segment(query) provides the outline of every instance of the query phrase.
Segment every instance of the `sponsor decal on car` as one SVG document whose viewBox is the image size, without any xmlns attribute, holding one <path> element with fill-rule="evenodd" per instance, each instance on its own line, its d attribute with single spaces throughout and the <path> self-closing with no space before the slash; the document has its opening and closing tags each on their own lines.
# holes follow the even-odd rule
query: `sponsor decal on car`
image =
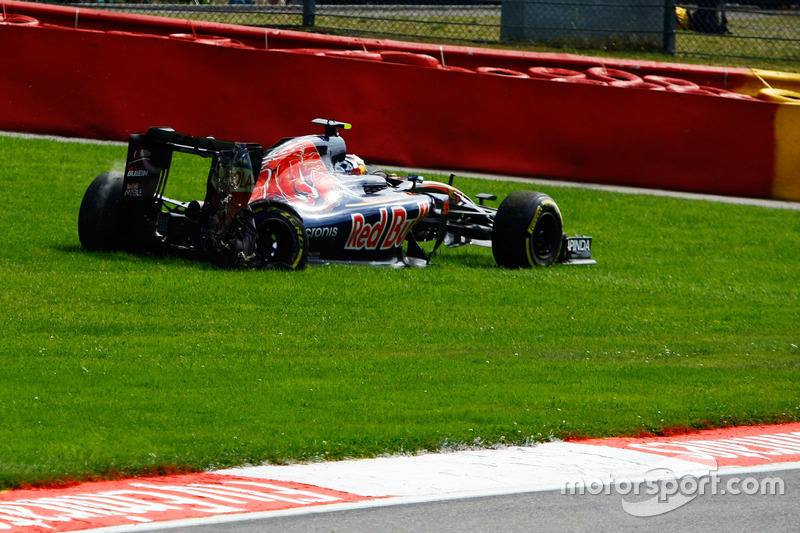
<svg viewBox="0 0 800 533">
<path fill-rule="evenodd" d="M 315 228 L 307 228 L 306 231 L 308 238 L 319 238 L 336 237 L 338 234 L 338 227 L 317 227 Z"/>
<path fill-rule="evenodd" d="M 591 259 L 591 251 L 592 237 L 582 237 L 577 236 L 567 238 L 567 253 L 570 259 Z"/>
<path fill-rule="evenodd" d="M 416 223 L 426 217 L 430 210 L 430 203 L 421 201 L 418 205 L 418 211 L 414 216 L 410 216 L 405 207 L 399 206 L 379 208 L 380 218 L 373 223 L 368 223 L 365 216 L 361 213 L 351 213 L 351 230 L 344 249 L 351 250 L 366 250 L 389 249 L 397 246 L 401 246 L 407 234 Z"/>
<path fill-rule="evenodd" d="M 129 197 L 143 197 L 143 192 L 138 183 L 128 183 L 124 192 L 124 196 Z"/>
<path fill-rule="evenodd" d="M 145 159 L 147 159 L 151 157 L 151 151 L 142 147 L 140 144 L 137 149 L 134 152 L 134 158 L 138 160 Z"/>
</svg>

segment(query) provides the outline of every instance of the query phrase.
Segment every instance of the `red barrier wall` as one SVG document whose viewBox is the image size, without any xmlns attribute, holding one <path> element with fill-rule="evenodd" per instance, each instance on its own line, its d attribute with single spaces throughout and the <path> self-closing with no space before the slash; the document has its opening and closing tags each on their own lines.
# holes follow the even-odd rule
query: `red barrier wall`
<svg viewBox="0 0 800 533">
<path fill-rule="evenodd" d="M 532 54 L 342 38 L 78 10 L 78 30 L 74 29 L 76 9 L 15 2 L 3 6 L 39 18 L 39 25 L 0 24 L 0 68 L 4 74 L 0 87 L 0 129 L 124 140 L 130 134 L 158 124 L 191 134 L 271 144 L 282 137 L 310 132 L 310 119 L 325 116 L 354 123 L 347 137 L 349 149 L 374 162 L 451 170 L 468 170 L 759 197 L 771 196 L 776 140 L 772 121 L 778 105 L 752 99 L 736 99 L 707 95 L 529 79 L 463 70 L 487 66 L 525 71 L 530 66 L 557 66 L 581 70 L 597 65 L 598 59 L 550 54 Z M 633 70 L 638 74 L 678 75 L 704 85 L 729 88 L 749 84 L 748 71 L 663 64 L 616 62 L 613 66 Z M 346 48 L 427 52 L 428 63 L 444 55 L 447 68 L 391 63 L 420 57 L 359 54 L 366 58 L 327 56 L 321 51 Z M 236 43 L 219 45 L 169 38 L 172 33 L 220 35 L 236 39 Z"/>
</svg>

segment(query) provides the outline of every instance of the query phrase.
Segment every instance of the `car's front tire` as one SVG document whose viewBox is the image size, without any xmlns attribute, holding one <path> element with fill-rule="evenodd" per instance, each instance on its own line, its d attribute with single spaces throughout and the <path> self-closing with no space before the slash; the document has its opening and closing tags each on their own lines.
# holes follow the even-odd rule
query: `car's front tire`
<svg viewBox="0 0 800 533">
<path fill-rule="evenodd" d="M 498 265 L 507 268 L 525 268 L 550 265 L 558 259 L 562 243 L 562 219 L 559 209 L 554 200 L 545 194 L 529 191 L 516 191 L 507 197 L 500 206 L 495 217 L 492 234 L 492 244 L 493 254 Z"/>
<path fill-rule="evenodd" d="M 308 242 L 305 227 L 301 219 L 287 210 L 272 206 L 258 207 L 253 209 L 257 231 L 257 240 L 256 253 L 261 266 L 265 268 L 275 268 L 291 270 L 302 270 L 306 268 L 308 260 Z"/>
<path fill-rule="evenodd" d="M 85 193 L 79 210 L 78 229 L 81 245 L 88 250 L 113 250 L 122 248 L 122 245 L 118 222 L 123 190 L 123 173 L 114 171 L 101 174 L 92 182 Z"/>
</svg>

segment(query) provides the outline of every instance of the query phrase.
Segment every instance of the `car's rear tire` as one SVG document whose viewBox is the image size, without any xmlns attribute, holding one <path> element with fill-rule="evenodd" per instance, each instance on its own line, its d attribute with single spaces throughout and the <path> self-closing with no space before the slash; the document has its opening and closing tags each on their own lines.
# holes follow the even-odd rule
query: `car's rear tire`
<svg viewBox="0 0 800 533">
<path fill-rule="evenodd" d="M 562 218 L 557 205 L 548 195 L 531 191 L 516 191 L 507 197 L 500 206 L 495 217 L 492 234 L 492 244 L 493 254 L 498 265 L 507 268 L 525 268 L 550 265 L 558 259 L 562 243 Z"/>
<path fill-rule="evenodd" d="M 78 225 L 79 239 L 84 249 L 91 250 L 113 250 L 122 248 L 123 243 L 120 235 L 118 222 L 123 190 L 123 174 L 119 172 L 106 172 L 96 177 L 87 190 L 80 205 Z"/>
<path fill-rule="evenodd" d="M 258 234 L 256 252 L 260 266 L 267 268 L 274 268 L 292 270 L 302 270 L 306 268 L 308 260 L 308 242 L 305 227 L 301 219 L 287 210 L 272 206 L 253 209 Z"/>
</svg>

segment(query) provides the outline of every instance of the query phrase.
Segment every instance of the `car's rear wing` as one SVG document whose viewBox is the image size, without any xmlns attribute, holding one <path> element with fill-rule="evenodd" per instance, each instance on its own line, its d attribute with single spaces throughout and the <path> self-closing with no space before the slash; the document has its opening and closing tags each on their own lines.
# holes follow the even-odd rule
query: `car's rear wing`
<svg viewBox="0 0 800 533">
<path fill-rule="evenodd" d="M 245 166 L 249 167 L 250 178 L 260 170 L 264 151 L 261 145 L 256 143 L 238 143 L 219 140 L 209 137 L 195 137 L 177 132 L 169 128 L 150 127 L 145 134 L 134 134 L 130 136 L 123 185 L 123 196 L 121 202 L 121 207 L 123 230 L 133 242 L 141 240 L 147 242 L 152 239 L 162 207 L 173 154 L 176 151 L 213 159 L 209 176 L 213 178 L 220 160 L 236 161 L 240 169 L 243 161 Z"/>
</svg>

